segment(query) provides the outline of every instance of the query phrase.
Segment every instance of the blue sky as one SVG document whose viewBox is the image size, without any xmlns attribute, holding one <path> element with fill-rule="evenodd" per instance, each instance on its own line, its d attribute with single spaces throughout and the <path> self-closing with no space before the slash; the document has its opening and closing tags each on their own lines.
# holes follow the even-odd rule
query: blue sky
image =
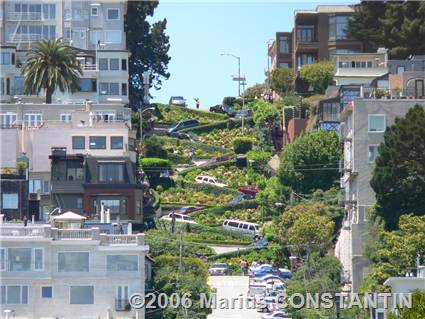
<svg viewBox="0 0 425 319">
<path fill-rule="evenodd" d="M 246 76 L 248 86 L 265 81 L 264 71 L 267 67 L 267 41 L 273 38 L 276 31 L 290 31 L 293 26 L 293 11 L 300 9 L 312 9 L 321 4 L 345 4 L 355 2 L 339 1 L 299 1 L 295 2 L 275 1 L 268 2 L 252 1 L 198 1 L 187 2 L 178 0 L 162 0 L 155 11 L 153 20 L 167 18 L 167 32 L 170 37 L 171 48 L 169 53 L 172 59 L 169 64 L 170 79 L 164 83 L 160 91 L 151 90 L 155 102 L 168 102 L 170 95 L 183 95 L 188 101 L 189 107 L 194 107 L 193 97 L 199 97 L 201 101 L 201 108 L 208 108 L 212 105 L 219 104 L 224 96 L 237 96 L 237 82 L 232 82 L 231 75 L 237 74 L 237 60 L 231 57 L 219 55 L 223 52 L 231 53 L 241 57 L 241 73 Z"/>
</svg>

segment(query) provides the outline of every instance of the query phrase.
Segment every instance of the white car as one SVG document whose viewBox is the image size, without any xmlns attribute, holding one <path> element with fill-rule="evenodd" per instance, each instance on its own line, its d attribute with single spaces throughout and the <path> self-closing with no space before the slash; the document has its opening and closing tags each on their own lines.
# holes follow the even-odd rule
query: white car
<svg viewBox="0 0 425 319">
<path fill-rule="evenodd" d="M 291 317 L 287 313 L 280 311 L 276 311 L 274 312 L 269 314 L 265 314 L 260 318 L 265 319 L 284 318 L 290 319 Z"/>
<path fill-rule="evenodd" d="M 213 185 L 219 187 L 227 187 L 227 185 L 222 183 L 218 182 L 216 178 L 211 176 L 206 176 L 200 175 L 196 177 L 195 180 L 196 183 L 201 183 Z"/>
<path fill-rule="evenodd" d="M 175 221 L 178 222 L 188 223 L 193 224 L 197 224 L 196 222 L 191 219 L 191 217 L 183 214 L 178 213 L 174 213 Z M 173 213 L 168 214 L 168 215 L 161 217 L 161 221 L 162 220 L 172 221 L 173 217 Z"/>
</svg>

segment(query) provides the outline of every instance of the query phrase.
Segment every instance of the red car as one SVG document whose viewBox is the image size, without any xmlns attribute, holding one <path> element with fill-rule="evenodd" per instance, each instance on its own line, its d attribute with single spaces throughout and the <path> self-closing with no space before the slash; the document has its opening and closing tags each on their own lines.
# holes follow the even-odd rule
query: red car
<svg viewBox="0 0 425 319">
<path fill-rule="evenodd" d="M 245 186 L 238 188 L 239 191 L 245 194 L 255 197 L 258 192 L 258 188 L 257 190 L 256 186 L 250 185 L 246 186 Z"/>
<path fill-rule="evenodd" d="M 175 213 L 182 214 L 187 214 L 192 212 L 197 211 L 202 209 L 202 207 L 192 206 L 184 206 L 175 211 Z"/>
</svg>

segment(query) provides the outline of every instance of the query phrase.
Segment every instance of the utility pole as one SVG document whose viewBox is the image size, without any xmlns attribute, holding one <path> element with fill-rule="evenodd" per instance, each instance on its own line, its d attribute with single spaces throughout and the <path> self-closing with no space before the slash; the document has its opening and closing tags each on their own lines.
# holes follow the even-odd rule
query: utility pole
<svg viewBox="0 0 425 319">
<path fill-rule="evenodd" d="M 180 232 L 179 249 L 179 271 L 182 272 L 183 270 L 183 232 L 181 228 Z"/>
</svg>

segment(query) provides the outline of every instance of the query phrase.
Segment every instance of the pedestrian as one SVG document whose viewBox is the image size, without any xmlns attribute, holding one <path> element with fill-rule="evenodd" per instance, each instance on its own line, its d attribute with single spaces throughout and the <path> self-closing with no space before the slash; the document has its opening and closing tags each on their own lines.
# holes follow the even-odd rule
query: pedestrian
<svg viewBox="0 0 425 319">
<path fill-rule="evenodd" d="M 247 262 L 245 260 L 241 259 L 240 264 L 241 271 L 244 277 L 246 275 L 247 269 Z"/>
<path fill-rule="evenodd" d="M 120 222 L 119 227 L 119 234 L 123 234 L 124 233 L 122 224 Z"/>
<path fill-rule="evenodd" d="M 26 217 L 25 215 L 23 219 L 24 225 L 24 227 L 27 227 L 28 221 L 27 215 Z"/>
<path fill-rule="evenodd" d="M 200 105 L 200 99 L 198 98 L 194 98 L 196 104 L 196 108 L 199 109 Z"/>
</svg>

